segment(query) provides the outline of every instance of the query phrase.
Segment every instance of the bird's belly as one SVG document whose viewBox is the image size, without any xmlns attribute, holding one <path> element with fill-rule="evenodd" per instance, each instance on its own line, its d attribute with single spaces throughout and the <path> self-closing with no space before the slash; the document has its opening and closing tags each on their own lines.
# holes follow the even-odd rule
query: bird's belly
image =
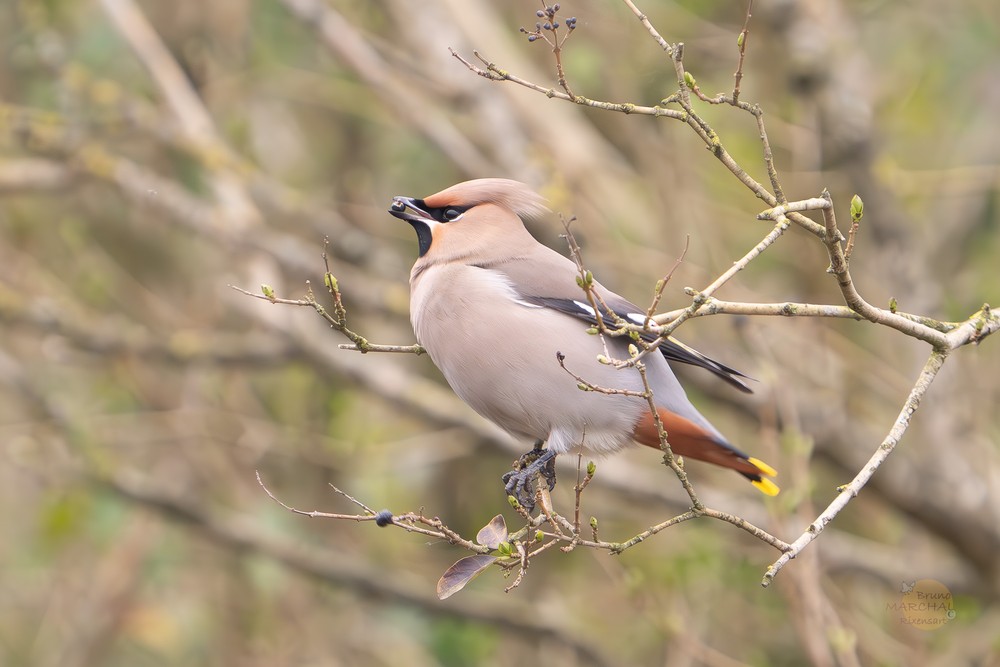
<svg viewBox="0 0 1000 667">
<path fill-rule="evenodd" d="M 558 452 L 579 448 L 586 451 L 611 452 L 621 448 L 631 440 L 633 430 L 642 412 L 641 400 L 581 391 L 576 386 L 576 382 L 556 365 L 562 376 L 537 373 L 538 365 L 524 370 L 536 372 L 525 380 L 496 379 L 470 385 L 465 379 L 457 380 L 447 371 L 444 375 L 456 393 L 477 412 L 514 435 L 526 439 L 548 441 L 550 448 Z"/>
<path fill-rule="evenodd" d="M 579 449 L 596 454 L 613 452 L 631 442 L 633 429 L 648 405 L 644 398 L 581 390 L 570 371 L 592 384 L 607 389 L 642 391 L 641 377 L 634 368 L 619 370 L 597 363 L 597 355 L 606 353 L 602 337 L 586 335 L 586 324 L 558 312 L 519 305 L 503 309 L 504 317 L 490 317 L 473 307 L 482 301 L 471 296 L 467 304 L 424 302 L 421 318 L 413 319 L 416 335 L 457 395 L 480 414 L 519 438 L 548 441 L 548 446 L 558 453 Z M 606 339 L 612 355 L 624 357 L 624 341 Z M 429 318 L 448 318 L 448 326 L 421 326 Z M 557 361 L 557 352 L 564 356 L 565 371 Z M 436 311 L 446 307 L 450 312 Z"/>
</svg>

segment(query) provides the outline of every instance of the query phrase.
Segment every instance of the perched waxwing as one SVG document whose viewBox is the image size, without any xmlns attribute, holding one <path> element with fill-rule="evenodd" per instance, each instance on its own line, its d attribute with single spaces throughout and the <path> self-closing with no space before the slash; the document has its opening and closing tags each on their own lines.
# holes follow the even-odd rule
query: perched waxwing
<svg viewBox="0 0 1000 667">
<path fill-rule="evenodd" d="M 592 335 L 597 313 L 578 283 L 579 271 L 574 262 L 533 239 L 520 218 L 545 213 L 544 199 L 525 185 L 512 180 L 491 178 L 463 182 L 424 198 L 395 197 L 388 212 L 412 225 L 418 237 L 419 256 L 410 273 L 411 319 L 415 335 L 458 396 L 480 414 L 516 437 L 536 442 L 521 468 L 504 476 L 507 491 L 528 507 L 533 506 L 531 482 L 539 472 L 554 486 L 554 456 L 574 450 L 599 455 L 615 452 L 633 441 L 659 449 L 658 432 L 646 397 L 581 390 L 575 375 L 596 387 L 642 392 L 644 388 L 638 369 L 599 363 L 598 356 L 628 360 L 630 338 Z M 745 392 L 751 391 L 741 379 L 744 375 L 701 354 L 670 337 L 660 345 L 661 354 L 647 354 L 643 360 L 657 412 L 674 454 L 734 469 L 768 496 L 780 491 L 769 478 L 776 470 L 736 448 L 691 404 L 667 360 L 703 367 Z M 621 319 L 642 325 L 646 314 L 638 307 L 594 281 L 597 308 L 610 310 Z M 604 321 L 613 321 L 614 315 L 602 311 Z"/>
</svg>

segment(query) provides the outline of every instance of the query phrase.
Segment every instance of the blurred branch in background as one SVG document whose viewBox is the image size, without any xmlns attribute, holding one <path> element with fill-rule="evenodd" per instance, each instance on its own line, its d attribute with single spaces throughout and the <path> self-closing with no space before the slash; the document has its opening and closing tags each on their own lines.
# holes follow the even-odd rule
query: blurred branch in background
<svg viewBox="0 0 1000 667">
<path fill-rule="evenodd" d="M 630 296 L 645 295 L 691 236 L 691 249 L 663 297 L 664 325 L 692 305 L 680 285 L 706 285 L 761 239 L 751 220 L 762 204 L 674 124 L 548 100 L 522 87 L 487 85 L 450 56 L 476 49 L 518 76 L 561 93 L 551 54 L 526 45 L 517 30 L 540 4 L 484 0 L 174 3 L 22 1 L 0 7 L 0 38 L 9 48 L 0 71 L 0 432 L 5 539 L 1 548 L 0 659 L 4 664 L 506 664 L 545 657 L 550 664 L 633 661 L 642 664 L 811 662 L 815 664 L 967 664 L 995 657 L 1000 539 L 1000 439 L 993 408 L 1000 399 L 1000 356 L 990 343 L 948 357 L 898 450 L 810 549 L 763 594 L 754 581 L 769 551 L 742 533 L 690 521 L 622 555 L 538 560 L 512 602 L 488 582 L 433 604 L 433 580 L 455 556 L 412 535 L 306 522 L 271 505 L 253 479 L 258 468 L 278 497 L 295 506 L 327 507 L 329 481 L 387 507 L 431 507 L 461 534 L 472 534 L 497 512 L 497 473 L 521 447 L 460 405 L 423 358 L 343 352 L 311 312 L 266 307 L 225 287 L 266 283 L 286 297 L 321 275 L 324 236 L 353 330 L 380 341 L 410 341 L 405 284 L 413 240 L 382 211 L 397 192 L 433 192 L 464 177 L 507 175 L 541 188 L 556 210 L 572 212 L 592 271 Z M 681 39 L 698 89 L 731 90 L 738 49 L 746 49 L 739 99 L 766 105 L 771 155 L 785 193 L 830 193 L 837 203 L 858 192 L 867 208 L 849 270 L 868 303 L 898 302 L 896 313 L 936 313 L 945 325 L 1000 299 L 995 276 L 997 139 L 996 42 L 983 27 L 1000 22 L 995 5 L 865 6 L 793 1 L 754 4 L 751 45 L 737 43 L 746 8 L 658 4 L 641 8 L 672 39 Z M 764 253 L 687 320 L 683 335 L 762 380 L 750 400 L 694 375 L 684 379 L 701 408 L 782 468 L 786 488 L 775 503 L 750 503 L 707 472 L 693 472 L 700 498 L 780 536 L 801 533 L 872 454 L 927 356 L 923 345 L 854 321 L 847 309 L 814 306 L 837 319 L 700 316 L 836 302 L 840 291 L 815 266 L 827 257 L 808 234 L 785 233 L 780 253 Z M 622 37 L 639 27 L 625 4 L 563 4 L 579 20 L 561 58 L 574 95 L 657 102 L 679 85 L 655 42 Z M 587 493 L 605 531 L 637 532 L 690 504 L 670 476 L 639 452 L 603 462 Z M 731 156 L 757 184 L 771 182 L 757 139 L 758 121 L 710 107 L 703 114 Z M 950 587 L 957 616 L 932 633 L 900 617 L 901 583 L 932 579 Z M 285 548 L 371 568 L 386 595 L 297 576 Z M 165 521 L 144 496 L 178 501 L 227 535 L 255 516 L 252 536 L 284 545 L 271 553 L 244 542 L 204 540 L 198 523 Z M 89 480 L 127 478 L 136 494 L 106 493 Z M 424 603 L 393 597 L 402 588 L 420 598 L 406 572 L 425 582 Z M 509 612 L 531 618 L 508 633 L 496 618 Z M 531 230 L 555 248 L 559 230 L 551 224 Z M 552 502 L 572 507 L 572 489 L 556 489 Z"/>
</svg>

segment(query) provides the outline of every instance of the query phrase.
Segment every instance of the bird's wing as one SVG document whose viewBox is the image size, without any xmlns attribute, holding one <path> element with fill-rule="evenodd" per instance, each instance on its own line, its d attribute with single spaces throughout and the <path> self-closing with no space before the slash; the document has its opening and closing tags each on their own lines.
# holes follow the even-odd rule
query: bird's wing
<svg viewBox="0 0 1000 667">
<path fill-rule="evenodd" d="M 549 308 L 577 318 L 592 325 L 598 325 L 595 309 L 588 301 L 586 295 L 577 283 L 578 271 L 573 262 L 542 244 L 528 256 L 518 257 L 499 263 L 481 266 L 505 275 L 518 296 L 518 300 L 525 305 Z M 669 335 L 658 347 L 666 359 L 699 367 L 709 371 L 746 394 L 754 391 L 742 380 L 754 378 L 712 359 Z M 647 314 L 634 304 L 595 282 L 594 292 L 604 301 L 597 304 L 597 310 L 608 327 L 614 325 L 615 317 L 633 324 L 643 325 Z M 649 343 L 656 338 L 654 333 L 642 333 L 641 337 Z"/>
</svg>

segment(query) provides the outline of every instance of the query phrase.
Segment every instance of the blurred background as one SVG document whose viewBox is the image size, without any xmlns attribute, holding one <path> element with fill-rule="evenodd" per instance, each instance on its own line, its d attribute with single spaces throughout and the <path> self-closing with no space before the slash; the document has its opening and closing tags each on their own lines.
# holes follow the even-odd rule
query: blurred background
<svg viewBox="0 0 1000 667">
<path fill-rule="evenodd" d="M 602 282 L 643 305 L 690 238 L 690 250 L 666 291 L 661 310 L 686 306 L 683 286 L 704 287 L 768 232 L 754 217 L 763 207 L 681 122 L 593 111 L 473 75 L 448 53 L 478 50 L 501 67 L 546 87 L 557 86 L 552 54 L 516 31 L 534 24 L 539 4 L 528 0 L 173 0 L 8 0 L 0 4 L 0 659 L 3 665 L 445 665 L 1000 665 L 1000 422 L 1000 340 L 953 353 L 896 452 L 830 528 L 764 591 L 759 580 L 778 553 L 727 523 L 686 522 L 617 557 L 587 550 L 545 553 L 516 590 L 493 569 L 448 601 L 437 601 L 434 583 L 462 551 L 404 531 L 294 516 L 268 499 L 255 480 L 256 469 L 276 496 L 299 509 L 354 513 L 330 482 L 375 508 L 435 514 L 468 536 L 507 507 L 498 478 L 527 444 L 513 442 L 459 403 L 426 357 L 350 353 L 313 311 L 251 299 L 228 287 L 272 285 L 281 297 L 298 298 L 322 282 L 325 237 L 353 328 L 373 342 L 410 344 L 407 275 L 417 250 L 411 229 L 385 213 L 393 195 L 425 196 L 468 177 L 503 176 L 531 183 L 574 223 L 587 263 Z M 944 319 L 963 319 L 986 302 L 1000 303 L 1000 131 L 1000 5 L 992 1 L 757 0 L 741 95 L 762 105 L 787 197 L 800 200 L 830 188 L 843 226 L 852 194 L 864 197 L 865 216 L 851 266 L 860 291 L 873 303 Z M 694 463 L 688 472 L 709 506 L 739 514 L 788 541 L 794 539 L 872 454 L 893 422 L 930 349 L 895 332 L 852 321 L 717 316 L 688 321 L 677 336 L 760 380 L 747 397 L 697 370 L 680 369 L 695 403 L 733 440 L 778 468 L 782 495 L 766 499 L 736 476 Z M 560 14 L 579 18 L 563 57 L 573 92 L 593 99 L 654 105 L 677 88 L 672 67 L 623 2 L 564 0 Z M 654 451 L 632 451 L 600 464 L 582 511 L 599 519 L 604 539 L 623 539 L 684 509 L 686 496 Z M 640 5 L 667 40 L 686 43 L 685 62 L 706 94 L 731 90 L 743 2 L 646 2 Z M 841 303 L 821 245 L 795 227 L 718 295 L 729 300 Z M 748 114 L 700 105 L 726 147 L 753 176 L 766 183 L 755 124 Z M 907 584 L 950 590 L 955 617 L 933 631 L 899 612 Z M 575 461 L 566 460 L 553 498 L 570 512 Z M 537 238 L 563 251 L 556 215 L 531 223 Z"/>
</svg>

